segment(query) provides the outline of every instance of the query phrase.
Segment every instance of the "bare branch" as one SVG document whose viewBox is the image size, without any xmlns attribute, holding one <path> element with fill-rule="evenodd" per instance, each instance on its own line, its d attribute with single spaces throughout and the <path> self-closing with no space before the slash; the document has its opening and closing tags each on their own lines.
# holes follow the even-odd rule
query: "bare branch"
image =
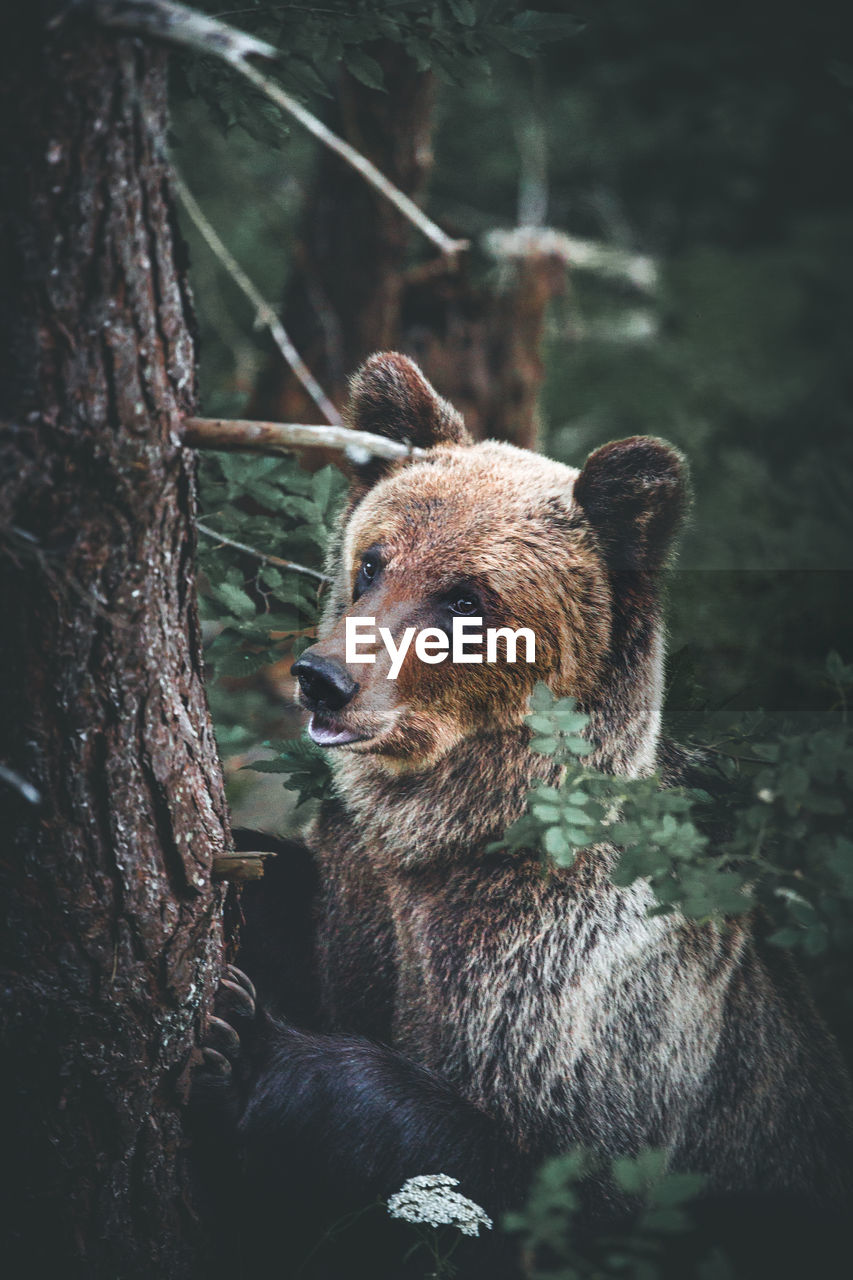
<svg viewBox="0 0 853 1280">
<path fill-rule="evenodd" d="M 178 173 L 174 172 L 174 181 L 177 192 L 190 218 L 209 247 L 234 282 L 255 308 L 257 325 L 268 329 L 282 356 L 313 401 L 330 424 L 341 425 L 341 416 L 311 372 L 296 349 L 273 307 L 265 300 L 250 278 L 244 272 L 208 221 L 194 197 Z"/>
<path fill-rule="evenodd" d="M 523 257 L 532 254 L 547 254 L 562 259 L 568 267 L 589 270 L 601 275 L 627 281 L 639 290 L 653 293 L 658 283 L 657 265 L 652 258 L 600 242 L 577 238 L 555 229 L 524 226 L 509 230 L 493 230 L 484 237 L 485 247 L 497 258 Z"/>
<path fill-rule="evenodd" d="M 426 456 L 425 450 L 369 433 L 338 426 L 269 423 L 235 419 L 186 418 L 184 422 L 183 444 L 193 447 L 214 450 L 284 454 L 313 449 L 321 449 L 347 452 L 353 462 L 363 462 L 370 456 L 392 459 L 420 458 Z"/>
<path fill-rule="evenodd" d="M 202 535 L 222 545 L 228 546 L 250 556 L 259 561 L 299 574 L 311 577 L 322 583 L 331 581 L 328 575 L 300 564 L 277 556 L 262 552 L 251 546 L 232 539 L 212 529 L 203 523 L 196 521 L 196 527 Z"/>
<path fill-rule="evenodd" d="M 274 852 L 240 852 L 217 854 L 213 856 L 212 875 L 215 880 L 223 879 L 241 882 L 263 878 L 265 859 L 277 856 Z"/>
<path fill-rule="evenodd" d="M 450 238 L 406 195 L 386 178 L 368 159 L 329 129 L 276 83 L 249 64 L 240 64 L 241 73 L 262 92 L 305 127 L 314 136 L 343 159 L 390 202 L 444 254 L 453 257 L 469 247 L 468 240 Z"/>
<path fill-rule="evenodd" d="M 0 763 L 0 782 L 4 783 L 16 790 L 22 798 L 32 805 L 37 806 L 41 804 L 42 800 L 41 794 L 37 788 L 24 778 L 16 771 Z"/>
<path fill-rule="evenodd" d="M 240 30 L 228 26 L 189 7 L 166 0 L 89 0 L 75 6 L 79 10 L 88 10 L 100 25 L 132 34 L 144 36 L 180 45 L 204 54 L 220 57 L 236 68 L 248 57 L 254 56 L 274 61 L 279 55 L 275 47 Z"/>
<path fill-rule="evenodd" d="M 130 33 L 154 38 L 220 58 L 353 168 L 390 202 L 444 254 L 453 256 L 468 247 L 468 241 L 450 238 L 407 196 L 395 186 L 365 157 L 329 129 L 276 82 L 261 72 L 248 61 L 251 56 L 273 61 L 279 54 L 273 46 L 170 0 L 89 0 L 88 9 L 101 25 Z"/>
</svg>

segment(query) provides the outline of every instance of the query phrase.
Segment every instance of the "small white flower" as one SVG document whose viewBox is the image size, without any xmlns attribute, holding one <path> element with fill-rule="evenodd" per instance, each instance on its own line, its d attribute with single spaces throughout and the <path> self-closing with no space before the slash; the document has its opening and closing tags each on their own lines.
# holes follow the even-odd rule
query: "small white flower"
<svg viewBox="0 0 853 1280">
<path fill-rule="evenodd" d="M 758 799 L 767 804 L 772 804 L 776 798 L 774 792 L 768 788 L 762 788 L 757 793 Z"/>
<path fill-rule="evenodd" d="M 478 1236 L 480 1226 L 491 1229 L 493 1222 L 480 1206 L 452 1189 L 460 1184 L 458 1180 L 445 1174 L 418 1175 L 407 1180 L 399 1191 L 387 1201 L 389 1214 L 393 1217 L 417 1224 L 423 1223 L 435 1227 L 444 1225 L 455 1226 L 463 1235 Z"/>
</svg>

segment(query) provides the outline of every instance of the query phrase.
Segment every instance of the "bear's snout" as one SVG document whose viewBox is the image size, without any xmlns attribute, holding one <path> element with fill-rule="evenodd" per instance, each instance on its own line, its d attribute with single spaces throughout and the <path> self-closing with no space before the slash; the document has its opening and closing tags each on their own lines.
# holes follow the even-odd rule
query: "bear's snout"
<svg viewBox="0 0 853 1280">
<path fill-rule="evenodd" d="M 298 679 L 304 702 L 309 709 L 323 711 L 339 711 L 353 699 L 360 685 L 354 680 L 345 666 L 339 660 L 307 650 L 292 667 L 292 673 Z"/>
</svg>

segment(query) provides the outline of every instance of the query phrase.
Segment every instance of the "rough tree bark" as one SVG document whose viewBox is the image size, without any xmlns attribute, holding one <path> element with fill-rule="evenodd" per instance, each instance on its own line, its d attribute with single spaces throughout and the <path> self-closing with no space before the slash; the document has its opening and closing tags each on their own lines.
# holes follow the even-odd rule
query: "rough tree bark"
<svg viewBox="0 0 853 1280">
<path fill-rule="evenodd" d="M 0 620 L 0 799 L 2 803 L 3 1143 L 7 1173 L 2 1268 L 10 1274 L 137 1278 L 198 1275 L 211 1254 L 207 1226 L 199 1216 L 182 1121 L 190 1059 L 222 957 L 221 891 L 211 883 L 211 856 L 229 846 L 230 836 L 218 759 L 205 699 L 193 578 L 194 455 L 179 445 L 178 420 L 194 408 L 195 374 L 191 308 L 165 158 L 165 54 L 128 39 L 114 39 L 68 23 L 45 35 L 56 0 L 30 0 L 7 26 L 1 43 L 0 184 L 4 193 L 0 338 L 2 613 Z"/>
</svg>

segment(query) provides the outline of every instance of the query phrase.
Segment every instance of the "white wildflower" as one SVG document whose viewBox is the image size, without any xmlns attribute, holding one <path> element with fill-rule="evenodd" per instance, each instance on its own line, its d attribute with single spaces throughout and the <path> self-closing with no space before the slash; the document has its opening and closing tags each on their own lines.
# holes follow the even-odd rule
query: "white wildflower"
<svg viewBox="0 0 853 1280">
<path fill-rule="evenodd" d="M 445 1174 L 431 1174 L 412 1177 L 387 1201 L 389 1213 L 393 1217 L 417 1224 L 423 1223 L 435 1227 L 444 1225 L 455 1226 L 463 1235 L 478 1236 L 480 1226 L 491 1229 L 493 1222 L 479 1205 L 452 1189 L 459 1185 L 458 1180 Z"/>
<path fill-rule="evenodd" d="M 757 793 L 758 799 L 767 804 L 772 804 L 776 797 L 774 792 L 768 788 L 762 788 Z"/>
</svg>

